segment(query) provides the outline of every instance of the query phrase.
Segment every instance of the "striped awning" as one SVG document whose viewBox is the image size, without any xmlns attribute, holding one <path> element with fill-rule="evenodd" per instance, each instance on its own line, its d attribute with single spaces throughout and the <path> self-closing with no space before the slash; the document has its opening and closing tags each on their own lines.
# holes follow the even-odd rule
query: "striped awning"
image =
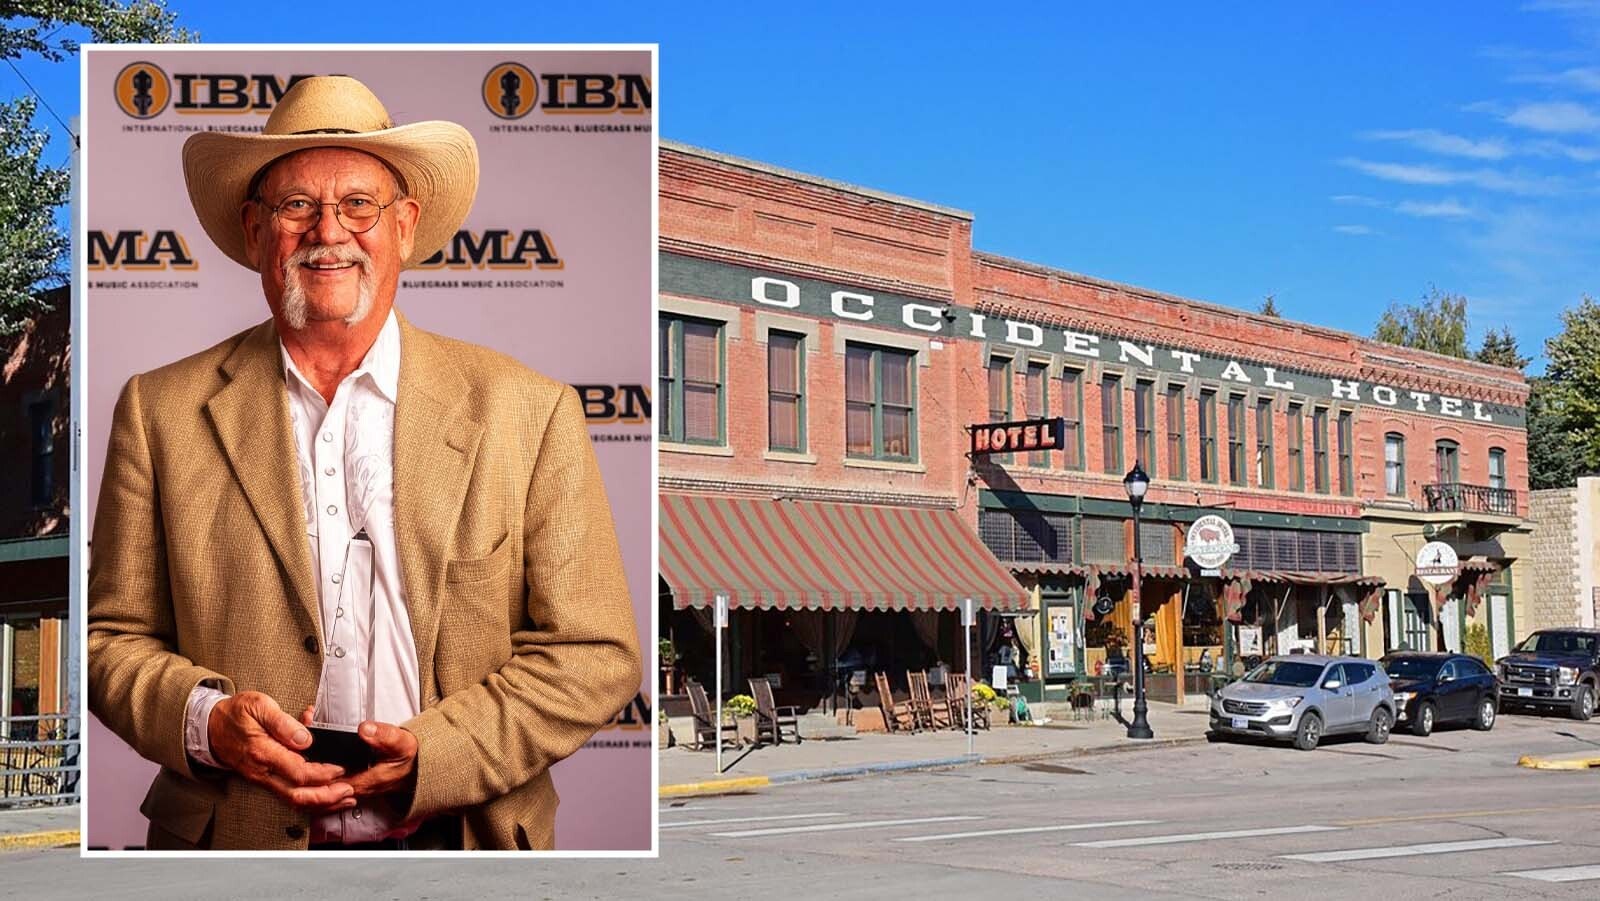
<svg viewBox="0 0 1600 901">
<path fill-rule="evenodd" d="M 954 511 L 886 506 L 664 494 L 660 498 L 660 572 L 678 608 L 712 606 L 716 595 L 727 594 L 731 606 L 751 608 L 874 609 L 956 609 L 966 597 L 987 609 L 1026 609 L 1030 597 Z"/>
</svg>

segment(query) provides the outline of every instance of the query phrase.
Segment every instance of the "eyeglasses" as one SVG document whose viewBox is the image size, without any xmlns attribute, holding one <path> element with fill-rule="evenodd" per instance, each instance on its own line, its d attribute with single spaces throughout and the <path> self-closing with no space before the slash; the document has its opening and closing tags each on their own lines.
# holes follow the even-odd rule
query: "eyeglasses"
<svg viewBox="0 0 1600 901">
<path fill-rule="evenodd" d="M 292 194 L 269 208 L 283 230 L 291 234 L 305 234 L 317 226 L 321 219 L 323 207 L 334 207 L 337 221 L 351 234 L 360 234 L 371 230 L 380 218 L 382 211 L 399 200 L 399 196 L 387 204 L 379 204 L 375 198 L 363 193 L 348 195 L 337 202 L 319 202 L 304 194 Z"/>
</svg>

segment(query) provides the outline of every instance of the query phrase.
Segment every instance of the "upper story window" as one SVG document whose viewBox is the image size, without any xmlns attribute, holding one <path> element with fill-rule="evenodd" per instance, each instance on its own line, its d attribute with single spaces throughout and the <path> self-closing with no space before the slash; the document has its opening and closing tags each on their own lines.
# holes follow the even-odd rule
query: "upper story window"
<svg viewBox="0 0 1600 901">
<path fill-rule="evenodd" d="M 1246 485 L 1245 416 L 1245 398 L 1241 395 L 1229 395 L 1227 403 L 1227 413 L 1229 433 L 1228 440 L 1228 467 L 1230 484 L 1239 485 Z"/>
<path fill-rule="evenodd" d="M 1339 493 L 1348 497 L 1354 493 L 1353 450 L 1353 414 L 1348 411 L 1341 411 L 1338 415 L 1336 429 L 1338 464 Z"/>
<path fill-rule="evenodd" d="M 1505 466 L 1505 451 L 1501 448 L 1495 447 L 1489 449 L 1489 487 L 1497 489 L 1505 489 L 1507 485 Z"/>
<path fill-rule="evenodd" d="M 1136 457 L 1142 464 L 1149 476 L 1153 478 L 1157 476 L 1156 447 L 1154 432 L 1155 408 L 1155 387 L 1152 382 L 1140 380 L 1135 382 L 1134 399 L 1136 442 Z"/>
<path fill-rule="evenodd" d="M 1121 440 L 1122 412 L 1121 379 L 1114 375 L 1107 375 L 1102 378 L 1101 389 L 1101 402 L 1103 469 L 1105 473 L 1122 474 L 1122 451 Z"/>
<path fill-rule="evenodd" d="M 848 456 L 896 461 L 912 461 L 916 459 L 916 411 L 915 356 L 913 352 L 861 344 L 846 344 L 846 447 Z"/>
<path fill-rule="evenodd" d="M 720 445 L 725 443 L 724 431 L 725 409 L 722 324 L 714 321 L 663 315 L 658 320 L 659 357 L 658 390 L 658 433 L 663 440 L 682 443 Z"/>
<path fill-rule="evenodd" d="M 1084 466 L 1082 423 L 1082 371 L 1064 367 L 1061 378 L 1064 431 L 1063 442 L 1064 462 L 1068 469 L 1082 470 Z"/>
<path fill-rule="evenodd" d="M 46 397 L 28 403 L 29 424 L 31 443 L 31 502 L 34 507 L 49 507 L 54 499 L 54 403 L 52 398 Z"/>
<path fill-rule="evenodd" d="M 1026 373 L 1025 390 L 1026 417 L 1032 419 L 1048 417 L 1048 368 L 1046 364 L 1038 363 L 1029 363 Z M 1029 466 L 1049 466 L 1049 450 L 1036 450 L 1029 452 L 1028 461 Z"/>
<path fill-rule="evenodd" d="M 1168 465 L 1171 477 L 1180 481 L 1187 480 L 1186 439 L 1186 421 L 1184 397 L 1184 388 L 1180 385 L 1170 385 L 1166 393 L 1166 434 Z"/>
<path fill-rule="evenodd" d="M 804 335 L 772 331 L 768 340 L 768 394 L 769 448 L 776 451 L 805 452 L 806 440 L 804 350 Z"/>
<path fill-rule="evenodd" d="M 1290 489 L 1296 491 L 1305 491 L 1304 448 L 1304 421 L 1302 405 L 1295 403 L 1290 403 L 1285 414 L 1288 445 L 1287 454 L 1289 469 Z"/>
<path fill-rule="evenodd" d="M 1403 498 L 1406 494 L 1405 467 L 1405 442 L 1403 434 L 1390 432 L 1385 437 L 1385 488 L 1387 496 Z"/>
<path fill-rule="evenodd" d="M 1012 420 L 1012 378 L 1011 359 L 1003 356 L 991 356 L 987 365 L 988 408 L 990 422 L 1005 422 Z M 990 459 L 995 462 L 1008 463 L 1013 459 L 1011 453 L 990 455 Z"/>
<path fill-rule="evenodd" d="M 1313 409 L 1313 458 L 1314 490 L 1319 493 L 1328 493 L 1330 489 L 1328 451 L 1328 409 L 1319 407 Z"/>
<path fill-rule="evenodd" d="M 1456 483 L 1460 482 L 1459 447 L 1457 442 L 1447 439 L 1441 439 L 1436 442 L 1436 461 L 1435 482 L 1440 483 Z"/>
<path fill-rule="evenodd" d="M 1258 398 L 1255 411 L 1257 484 L 1263 488 L 1274 488 L 1274 431 L 1272 419 L 1272 400 L 1268 398 Z"/>
<path fill-rule="evenodd" d="M 1216 392 L 1203 389 L 1199 394 L 1198 407 L 1200 454 L 1200 476 L 1202 481 L 1214 482 L 1218 479 L 1216 435 L 1217 425 Z"/>
</svg>

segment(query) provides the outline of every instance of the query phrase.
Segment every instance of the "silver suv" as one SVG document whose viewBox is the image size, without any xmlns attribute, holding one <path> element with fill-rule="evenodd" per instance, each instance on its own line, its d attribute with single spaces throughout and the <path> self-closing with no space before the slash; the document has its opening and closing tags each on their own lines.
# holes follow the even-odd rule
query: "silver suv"
<svg viewBox="0 0 1600 901">
<path fill-rule="evenodd" d="M 1377 662 L 1363 658 L 1310 655 L 1288 655 L 1269 658 L 1239 680 L 1228 685 L 1211 700 L 1210 719 L 1211 739 L 1233 734 L 1292 740 L 1300 750 L 1313 750 L 1324 735 L 1343 733 L 1365 733 L 1366 740 L 1377 745 L 1386 742 L 1395 720 L 1395 703 L 1388 676 Z"/>
</svg>

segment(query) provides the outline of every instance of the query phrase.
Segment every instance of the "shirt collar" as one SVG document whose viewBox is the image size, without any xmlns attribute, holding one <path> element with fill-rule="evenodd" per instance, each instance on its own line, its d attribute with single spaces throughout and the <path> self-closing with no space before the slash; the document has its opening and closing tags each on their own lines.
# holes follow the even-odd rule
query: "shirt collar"
<svg viewBox="0 0 1600 901">
<path fill-rule="evenodd" d="M 392 307 L 377 337 L 360 364 L 346 380 L 366 375 L 376 389 L 392 403 L 397 403 L 401 345 L 397 317 Z M 280 337 L 280 349 L 286 372 L 307 387 L 312 388 L 298 369 Z"/>
</svg>

